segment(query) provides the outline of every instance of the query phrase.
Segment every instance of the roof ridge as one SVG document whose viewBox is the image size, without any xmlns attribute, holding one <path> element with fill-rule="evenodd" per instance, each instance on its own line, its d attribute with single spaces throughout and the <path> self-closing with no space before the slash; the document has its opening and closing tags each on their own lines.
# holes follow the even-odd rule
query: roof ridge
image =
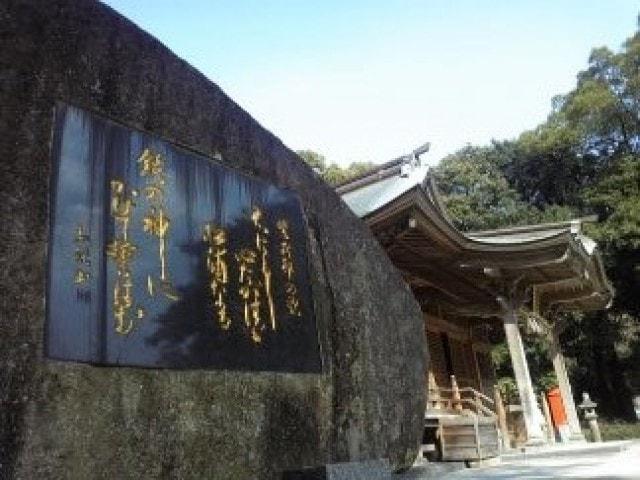
<svg viewBox="0 0 640 480">
<path fill-rule="evenodd" d="M 372 181 L 380 179 L 381 176 L 386 176 L 386 172 L 381 171 L 386 170 L 393 169 L 393 167 L 399 167 L 405 160 L 407 156 L 402 156 L 397 158 L 375 166 L 356 176 L 339 183 L 334 188 L 338 194 L 345 193 L 368 183 L 363 181 L 368 177 L 375 176 L 375 179 L 371 179 Z"/>
</svg>

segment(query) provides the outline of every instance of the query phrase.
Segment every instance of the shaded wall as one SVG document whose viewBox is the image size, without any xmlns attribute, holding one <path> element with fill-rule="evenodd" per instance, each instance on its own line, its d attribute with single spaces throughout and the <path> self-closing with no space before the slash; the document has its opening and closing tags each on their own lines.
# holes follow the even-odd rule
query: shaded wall
<svg viewBox="0 0 640 480">
<path fill-rule="evenodd" d="M 363 223 L 288 149 L 231 100 L 219 88 L 153 38 L 105 6 L 86 0 L 17 1 L 0 1 L 0 213 L 3 226 L 0 233 L 0 478 L 191 478 L 258 479 L 278 478 L 284 469 L 335 461 L 388 457 L 397 468 L 413 461 L 421 432 L 424 403 L 424 337 L 421 313 L 411 294 Z M 55 100 L 77 105 L 209 155 L 220 152 L 227 164 L 299 192 L 309 224 L 310 261 L 314 300 L 325 369 L 322 375 L 100 368 L 43 359 L 42 347 L 52 114 Z"/>
<path fill-rule="evenodd" d="M 493 387 L 496 383 L 495 374 L 490 355 L 491 346 L 486 334 L 483 321 L 478 319 L 450 318 L 446 320 L 432 314 L 425 314 L 425 331 L 429 352 L 430 363 L 429 368 L 430 388 L 451 388 L 450 374 L 454 374 L 459 387 L 471 387 L 485 393 L 488 397 L 493 397 Z"/>
</svg>

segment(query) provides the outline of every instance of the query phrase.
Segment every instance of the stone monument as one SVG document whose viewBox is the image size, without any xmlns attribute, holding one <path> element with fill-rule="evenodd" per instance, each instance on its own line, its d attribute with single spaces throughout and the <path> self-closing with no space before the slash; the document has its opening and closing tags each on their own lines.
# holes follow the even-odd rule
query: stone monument
<svg viewBox="0 0 640 480">
<path fill-rule="evenodd" d="M 278 479 L 286 472 L 335 464 L 387 460 L 394 469 L 411 465 L 418 451 L 424 409 L 425 346 L 421 311 L 407 286 L 363 223 L 300 159 L 204 76 L 142 30 L 106 6 L 91 0 L 13 0 L 0 3 L 0 152 L 1 260 L 0 376 L 0 478 L 23 479 L 151 478 Z M 237 212 L 238 231 L 211 207 L 212 184 L 225 176 L 252 193 Z M 252 309 L 257 293 L 246 285 L 250 262 L 240 251 L 253 248 L 256 261 L 268 257 L 254 273 L 260 286 L 260 307 Z M 228 284 L 222 281 L 221 227 L 229 233 Z M 283 218 L 291 226 L 291 255 L 281 250 Z M 94 185 L 93 193 L 78 203 L 73 196 Z M 201 193 L 199 201 L 185 201 L 187 191 Z M 179 183 L 206 180 L 196 190 Z M 285 259 L 290 257 L 296 273 L 288 275 Z M 283 210 L 266 200 L 279 197 Z M 164 178 L 158 162 L 173 174 Z M 151 192 L 161 186 L 168 191 L 162 195 Z"/>
</svg>

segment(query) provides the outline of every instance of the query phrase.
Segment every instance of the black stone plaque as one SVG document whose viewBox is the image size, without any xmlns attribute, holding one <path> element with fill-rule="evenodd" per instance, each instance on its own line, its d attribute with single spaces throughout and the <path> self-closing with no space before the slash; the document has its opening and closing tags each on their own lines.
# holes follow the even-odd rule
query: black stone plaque
<svg viewBox="0 0 640 480">
<path fill-rule="evenodd" d="M 75 107 L 59 104 L 56 109 L 52 151 L 51 209 L 45 350 L 50 358 L 108 365 L 183 368 L 201 368 L 317 372 L 322 371 L 310 288 L 306 246 L 306 228 L 300 202 L 294 193 L 224 166 L 211 159 L 180 148 L 155 136 L 125 127 Z"/>
</svg>

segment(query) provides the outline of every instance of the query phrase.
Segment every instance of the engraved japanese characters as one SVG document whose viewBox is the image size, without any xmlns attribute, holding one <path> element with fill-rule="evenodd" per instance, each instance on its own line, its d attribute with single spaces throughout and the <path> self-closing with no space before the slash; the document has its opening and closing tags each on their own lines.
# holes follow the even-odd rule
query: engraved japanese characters
<svg viewBox="0 0 640 480">
<path fill-rule="evenodd" d="M 60 106 L 57 112 L 53 146 L 54 176 L 51 209 L 52 222 L 48 294 L 47 354 L 53 358 L 108 364 L 187 368 L 229 368 L 296 371 L 317 371 L 321 368 L 306 254 L 306 225 L 297 195 L 144 133 L 130 129 L 71 106 Z"/>
</svg>

